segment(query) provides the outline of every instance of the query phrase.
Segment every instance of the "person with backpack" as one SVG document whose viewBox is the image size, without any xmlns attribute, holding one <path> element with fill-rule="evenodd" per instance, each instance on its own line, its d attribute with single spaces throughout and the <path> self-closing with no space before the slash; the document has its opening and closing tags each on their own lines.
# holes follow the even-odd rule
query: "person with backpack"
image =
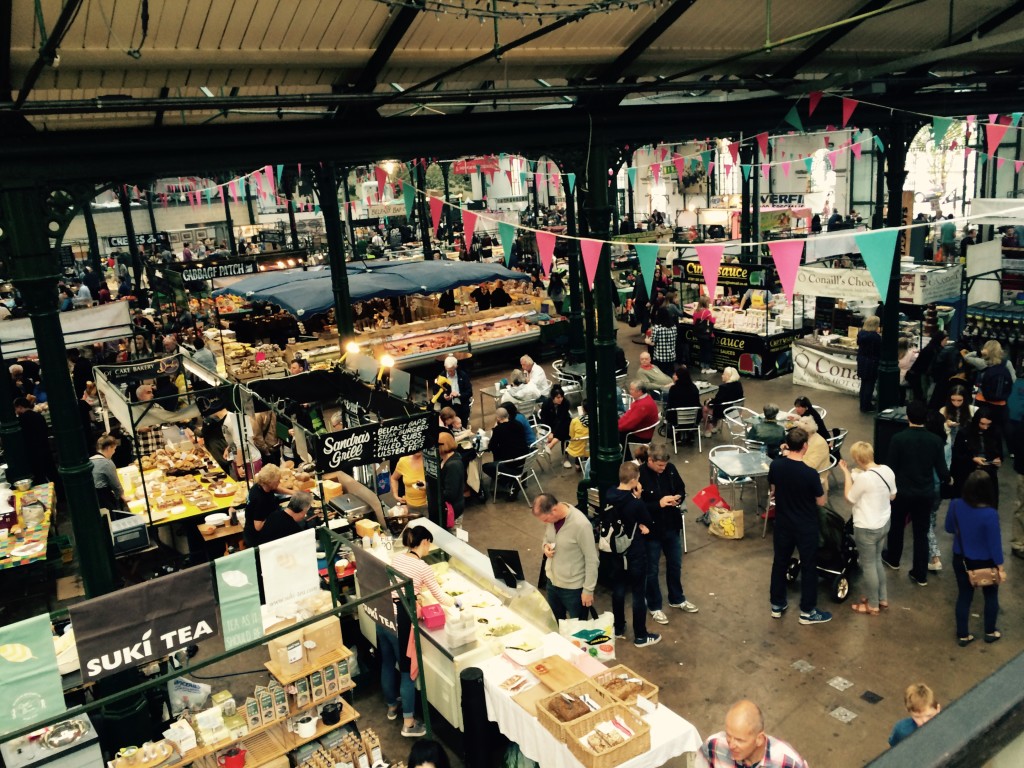
<svg viewBox="0 0 1024 768">
<path fill-rule="evenodd" d="M 1005 429 L 1007 418 L 1007 405 L 1016 377 L 1010 362 L 1004 359 L 1004 351 L 998 340 L 990 339 L 982 348 L 980 355 L 968 354 L 964 359 L 967 364 L 980 371 L 977 379 L 979 387 L 975 402 L 980 406 L 986 406 L 992 420 L 1000 430 Z"/>
<path fill-rule="evenodd" d="M 941 348 L 933 361 L 929 370 L 929 375 L 933 382 L 934 386 L 928 400 L 928 408 L 936 411 L 946 403 L 951 387 L 958 385 L 968 386 L 968 367 L 965 361 L 966 351 L 961 344 L 949 343 Z"/>
<path fill-rule="evenodd" d="M 928 342 L 921 350 L 910 366 L 906 374 L 906 381 L 911 391 L 911 399 L 925 401 L 930 383 L 926 379 L 929 375 L 933 365 L 939 354 L 948 342 L 948 336 L 944 331 L 938 330 L 930 338 Z"/>
<path fill-rule="evenodd" d="M 617 487 L 609 489 L 606 496 L 607 506 L 602 513 L 599 548 L 611 557 L 613 568 L 613 613 L 616 638 L 625 638 L 625 592 L 628 581 L 632 594 L 632 620 L 634 635 L 634 646 L 640 648 L 656 644 L 661 641 L 661 635 L 648 632 L 646 624 L 647 547 L 646 540 L 653 524 L 646 506 L 641 499 L 643 489 L 639 481 L 639 467 L 631 462 L 625 462 L 619 467 Z"/>
</svg>

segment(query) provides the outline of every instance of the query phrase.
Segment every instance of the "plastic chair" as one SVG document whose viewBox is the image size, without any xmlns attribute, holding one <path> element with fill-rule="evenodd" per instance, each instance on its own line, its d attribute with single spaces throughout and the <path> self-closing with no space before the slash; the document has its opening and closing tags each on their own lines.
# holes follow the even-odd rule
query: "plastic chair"
<svg viewBox="0 0 1024 768">
<path fill-rule="evenodd" d="M 691 432 L 696 434 L 699 453 L 702 453 L 702 439 L 701 420 L 703 408 L 698 406 L 696 407 L 684 407 L 669 409 L 666 413 L 666 421 L 671 432 L 674 453 L 678 453 L 677 439 L 678 435 Z"/>
<path fill-rule="evenodd" d="M 623 460 L 624 462 L 633 458 L 629 448 L 630 444 L 637 445 L 645 445 L 649 446 L 657 429 L 661 422 L 660 417 L 657 421 L 650 425 L 636 429 L 636 430 L 626 433 L 624 444 Z M 651 431 L 652 439 L 644 440 L 631 441 L 631 437 L 648 431 Z"/>
<path fill-rule="evenodd" d="M 742 444 L 746 437 L 748 427 L 747 418 L 759 416 L 756 412 L 742 406 L 731 406 L 724 411 L 723 418 L 731 442 Z"/>
<path fill-rule="evenodd" d="M 502 477 L 515 481 L 529 503 L 531 501 L 526 490 L 526 484 L 531 478 L 537 483 L 539 492 L 544 492 L 536 471 L 535 465 L 538 457 L 538 451 L 534 450 L 527 454 L 522 456 L 497 462 L 493 488 L 492 502 L 496 501 L 498 486 Z M 515 467 L 521 467 L 517 472 Z"/>
</svg>

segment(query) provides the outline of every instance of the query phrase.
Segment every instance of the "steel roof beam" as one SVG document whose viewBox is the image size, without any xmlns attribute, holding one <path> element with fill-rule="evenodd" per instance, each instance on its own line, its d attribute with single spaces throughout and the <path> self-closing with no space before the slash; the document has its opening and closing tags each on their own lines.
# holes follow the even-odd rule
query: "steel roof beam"
<svg viewBox="0 0 1024 768">
<path fill-rule="evenodd" d="M 804 50 L 797 54 L 773 73 L 773 77 L 780 78 L 794 78 L 808 64 L 837 43 L 844 37 L 859 26 L 866 19 L 861 19 L 840 27 L 836 27 L 824 33 L 808 45 Z M 872 13 L 888 4 L 889 0 L 868 0 L 853 13 L 849 15 L 852 17 Z"/>
<path fill-rule="evenodd" d="M 15 103 L 17 108 L 23 105 L 34 86 L 44 67 L 52 65 L 54 61 L 61 43 L 71 24 L 77 16 L 82 0 L 69 0 L 64 6 L 47 39 L 26 75 L 25 79 L 19 89 L 18 97 Z M 10 50 L 10 43 L 6 46 L 9 56 Z"/>
</svg>

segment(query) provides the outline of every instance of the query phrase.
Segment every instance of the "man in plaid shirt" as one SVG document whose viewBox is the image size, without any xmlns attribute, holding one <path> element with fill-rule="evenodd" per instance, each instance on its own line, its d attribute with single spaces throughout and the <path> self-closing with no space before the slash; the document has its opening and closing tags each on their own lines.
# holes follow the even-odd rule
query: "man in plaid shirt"
<svg viewBox="0 0 1024 768">
<path fill-rule="evenodd" d="M 741 700 L 732 706 L 726 715 L 725 730 L 715 734 L 708 739 L 697 754 L 695 768 L 808 768 L 806 761 L 787 743 L 767 735 L 764 731 L 764 719 L 760 709 L 753 701 Z"/>
</svg>

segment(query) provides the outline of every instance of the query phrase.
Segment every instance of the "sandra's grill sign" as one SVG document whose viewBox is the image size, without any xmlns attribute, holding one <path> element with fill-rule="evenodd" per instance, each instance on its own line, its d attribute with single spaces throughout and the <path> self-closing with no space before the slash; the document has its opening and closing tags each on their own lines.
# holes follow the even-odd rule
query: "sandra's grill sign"
<svg viewBox="0 0 1024 768">
<path fill-rule="evenodd" d="M 207 563 L 72 606 L 70 611 L 82 673 L 86 681 L 96 680 L 150 662 L 193 644 L 219 636 L 218 615 L 211 568 Z"/>
<path fill-rule="evenodd" d="M 319 448 L 316 454 L 316 463 L 318 471 L 327 472 L 348 469 L 415 453 L 425 448 L 432 421 L 436 418 L 431 411 L 405 419 L 399 419 L 356 427 L 317 437 Z"/>
</svg>

